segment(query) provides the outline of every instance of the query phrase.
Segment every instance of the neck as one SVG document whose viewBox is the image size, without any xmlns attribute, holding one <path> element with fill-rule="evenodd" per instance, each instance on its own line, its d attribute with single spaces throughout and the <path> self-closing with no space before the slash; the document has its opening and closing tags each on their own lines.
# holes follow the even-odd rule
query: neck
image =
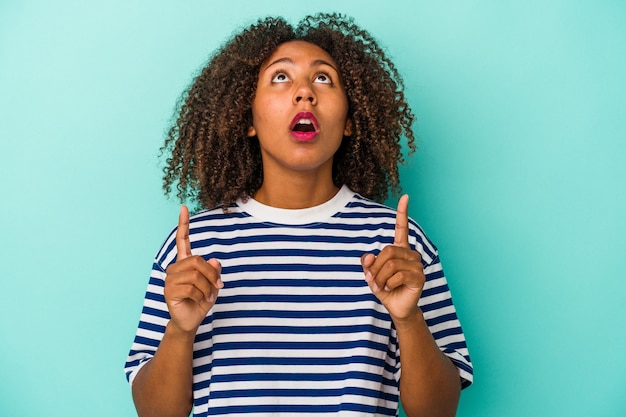
<svg viewBox="0 0 626 417">
<path fill-rule="evenodd" d="M 307 175 L 301 177 L 293 176 L 275 182 L 265 177 L 261 188 L 254 194 L 254 199 L 263 204 L 277 208 L 292 209 L 301 209 L 316 206 L 325 203 L 334 197 L 337 193 L 339 188 L 333 184 L 332 180 L 320 181 Z"/>
</svg>

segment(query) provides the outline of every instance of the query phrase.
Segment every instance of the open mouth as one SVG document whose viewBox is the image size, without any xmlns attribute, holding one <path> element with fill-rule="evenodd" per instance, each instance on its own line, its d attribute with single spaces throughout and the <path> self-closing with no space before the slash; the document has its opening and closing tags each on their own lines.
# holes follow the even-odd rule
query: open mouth
<svg viewBox="0 0 626 417">
<path fill-rule="evenodd" d="M 308 119 L 301 119 L 293 126 L 292 131 L 297 132 L 315 132 L 316 130 L 312 120 Z"/>
<path fill-rule="evenodd" d="M 299 112 L 294 118 L 291 124 L 291 134 L 294 139 L 300 142 L 309 142 L 314 140 L 318 134 L 318 123 L 314 114 L 310 112 Z"/>
<path fill-rule="evenodd" d="M 310 112 L 298 112 L 292 121 L 290 127 L 293 132 L 304 132 L 309 133 L 318 131 L 318 123 L 316 118 L 314 114 Z"/>
</svg>

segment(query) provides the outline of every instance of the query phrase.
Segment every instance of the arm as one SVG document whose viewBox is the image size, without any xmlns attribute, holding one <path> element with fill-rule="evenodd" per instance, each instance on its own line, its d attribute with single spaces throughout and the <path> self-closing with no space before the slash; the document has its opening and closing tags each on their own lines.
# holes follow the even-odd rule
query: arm
<svg viewBox="0 0 626 417">
<path fill-rule="evenodd" d="M 363 255 L 362 262 L 366 280 L 374 294 L 388 310 L 396 328 L 401 358 L 400 398 L 408 417 L 429 416 L 455 416 L 460 394 L 461 384 L 459 373 L 455 365 L 441 352 L 429 330 L 418 304 L 425 281 L 420 253 L 411 249 L 408 240 L 408 196 L 404 196 L 399 201 L 394 244 L 384 248 L 377 257 L 371 254 Z"/>
<path fill-rule="evenodd" d="M 132 389 L 133 398 L 139 417 L 178 416 L 185 417 L 189 416 L 192 406 L 192 362 L 194 334 L 186 333 L 175 328 L 171 322 L 167 325 L 164 336 L 154 357 L 147 362 L 138 373 L 133 382 Z"/>
<path fill-rule="evenodd" d="M 425 322 L 421 312 L 418 308 L 414 316 L 402 321 L 394 318 L 400 349 L 402 368 L 400 382 L 400 395 L 402 404 L 407 416 L 455 416 L 460 395 L 461 383 L 458 370 L 451 360 L 442 353 L 433 338 Z"/>
<path fill-rule="evenodd" d="M 176 237 L 177 255 L 177 262 L 167 267 L 164 291 L 164 295 L 170 315 L 170 320 L 155 355 L 141 368 L 133 382 L 132 389 L 133 398 L 139 417 L 187 417 L 192 409 L 193 401 L 193 372 L 192 367 L 194 339 L 198 328 L 215 302 L 219 289 L 224 286 L 220 278 L 221 267 L 217 259 L 211 259 L 207 262 L 201 257 L 192 255 L 189 237 L 189 213 L 184 205 L 181 209 Z"/>
</svg>

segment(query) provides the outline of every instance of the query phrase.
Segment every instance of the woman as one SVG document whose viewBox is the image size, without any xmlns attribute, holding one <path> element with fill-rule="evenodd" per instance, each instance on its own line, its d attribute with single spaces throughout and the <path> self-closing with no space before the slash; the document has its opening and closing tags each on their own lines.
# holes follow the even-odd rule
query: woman
<svg viewBox="0 0 626 417">
<path fill-rule="evenodd" d="M 176 182 L 180 199 L 193 199 L 202 210 L 190 219 L 187 208 L 182 206 L 178 226 L 164 243 L 155 260 L 137 335 L 125 367 L 139 415 L 188 415 L 193 406 L 194 415 L 397 415 L 399 396 L 407 415 L 454 415 L 461 387 L 472 383 L 472 367 L 435 247 L 407 214 L 408 196 L 401 197 L 397 212 L 373 201 L 385 199 L 388 189 L 399 190 L 397 164 L 402 161 L 400 138 L 404 134 L 413 150 L 412 115 L 403 97 L 401 78 L 374 40 L 350 20 L 337 15 L 317 15 L 305 19 L 294 29 L 281 19 L 265 19 L 238 34 L 214 55 L 182 99 L 179 117 L 163 147 L 169 155 L 165 178 L 166 193 Z"/>
</svg>

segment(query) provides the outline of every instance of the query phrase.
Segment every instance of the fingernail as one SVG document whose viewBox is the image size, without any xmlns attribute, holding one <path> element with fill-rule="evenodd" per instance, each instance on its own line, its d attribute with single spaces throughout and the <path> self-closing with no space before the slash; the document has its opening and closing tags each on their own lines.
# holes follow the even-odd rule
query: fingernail
<svg viewBox="0 0 626 417">
<path fill-rule="evenodd" d="M 372 285 L 372 291 L 376 293 L 377 292 L 380 290 L 377 284 L 374 282 Z"/>
<path fill-rule="evenodd" d="M 368 270 L 365 276 L 365 280 L 368 282 L 370 282 L 372 279 L 373 278 L 371 272 L 369 271 Z"/>
</svg>

